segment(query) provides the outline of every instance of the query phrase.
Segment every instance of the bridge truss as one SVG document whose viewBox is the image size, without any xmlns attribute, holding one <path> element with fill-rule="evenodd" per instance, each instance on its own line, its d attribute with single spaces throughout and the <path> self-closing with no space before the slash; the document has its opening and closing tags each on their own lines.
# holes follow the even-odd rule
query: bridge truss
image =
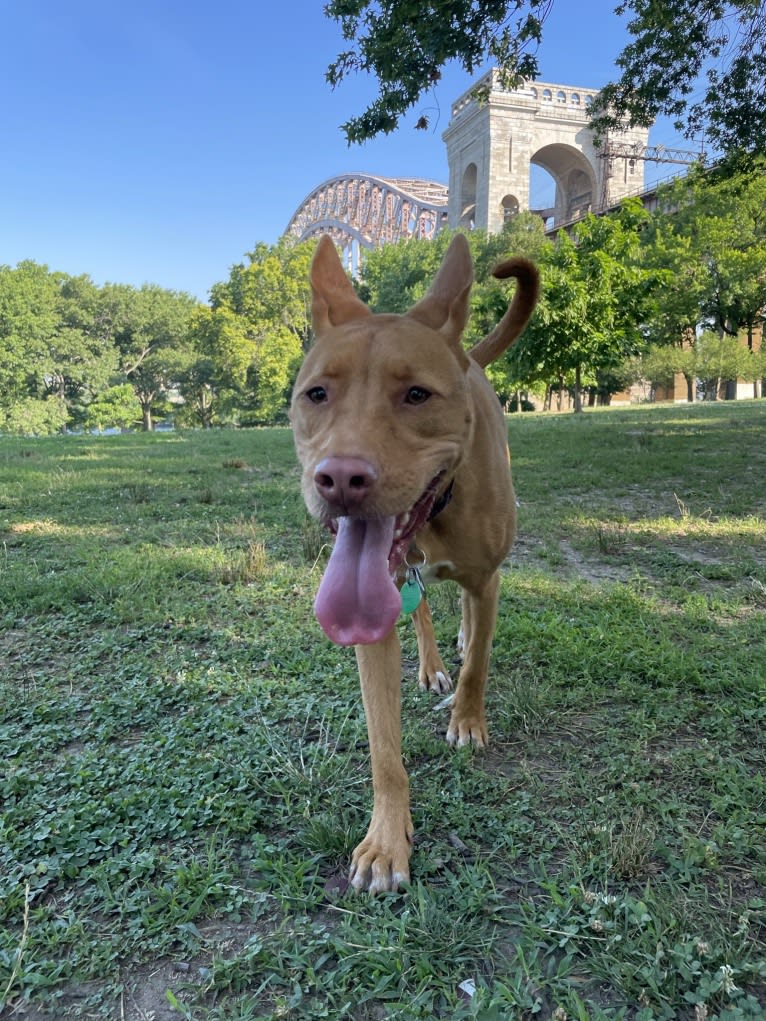
<svg viewBox="0 0 766 1021">
<path fill-rule="evenodd" d="M 354 273 L 359 269 L 360 249 L 372 249 L 383 244 L 411 238 L 432 238 L 447 222 L 448 190 L 445 184 L 414 178 L 385 178 L 362 174 L 346 174 L 326 180 L 306 197 L 290 220 L 285 233 L 303 240 L 325 234 L 329 235 L 342 250 L 349 267 Z"/>
<path fill-rule="evenodd" d="M 605 168 L 602 178 L 602 186 L 599 209 L 604 212 L 610 205 L 609 181 L 613 171 L 614 160 L 623 159 L 631 162 L 640 161 L 686 165 L 705 162 L 704 149 L 698 152 L 675 147 L 668 147 L 660 144 L 652 146 L 639 143 L 629 143 L 612 140 L 607 136 L 605 143 L 599 155 L 605 162 Z"/>
</svg>

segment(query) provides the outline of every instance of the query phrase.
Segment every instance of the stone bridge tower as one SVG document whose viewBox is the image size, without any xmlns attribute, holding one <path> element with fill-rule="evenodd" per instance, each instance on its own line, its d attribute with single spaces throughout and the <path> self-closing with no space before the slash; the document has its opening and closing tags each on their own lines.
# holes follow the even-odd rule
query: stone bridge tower
<svg viewBox="0 0 766 1021">
<path fill-rule="evenodd" d="M 648 142 L 648 129 L 638 128 L 610 136 L 609 142 L 619 142 L 620 151 L 629 155 L 602 158 L 594 145 L 593 134 L 588 125 L 590 105 L 598 91 L 534 81 L 511 91 L 501 88 L 498 71 L 491 71 L 452 105 L 452 118 L 443 136 L 447 149 L 450 181 L 448 220 L 450 228 L 477 226 L 497 233 L 508 218 L 530 207 L 530 164 L 541 166 L 553 177 L 556 187 L 553 207 L 537 210 L 552 227 L 562 225 L 589 210 L 598 211 L 643 188 L 643 160 L 630 158 L 631 147 L 639 154 Z M 475 88 L 489 88 L 488 99 L 480 102 L 473 97 Z"/>
</svg>

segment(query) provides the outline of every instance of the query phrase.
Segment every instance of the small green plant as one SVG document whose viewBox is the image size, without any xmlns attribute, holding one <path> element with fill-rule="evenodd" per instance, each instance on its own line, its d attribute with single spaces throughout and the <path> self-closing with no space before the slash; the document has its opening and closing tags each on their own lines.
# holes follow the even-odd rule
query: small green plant
<svg viewBox="0 0 766 1021">
<path fill-rule="evenodd" d="M 606 555 L 613 556 L 624 552 L 628 541 L 628 530 L 624 522 L 600 522 L 597 527 L 598 546 L 601 553 Z"/>
<path fill-rule="evenodd" d="M 302 533 L 303 560 L 313 566 L 328 552 L 331 545 L 332 539 L 328 530 L 315 519 L 307 515 L 303 518 Z"/>
<path fill-rule="evenodd" d="M 229 553 L 226 562 L 221 567 L 219 573 L 220 581 L 227 586 L 236 583 L 248 585 L 256 582 L 264 577 L 267 570 L 268 559 L 264 543 L 256 540 L 250 540 L 244 550 L 236 550 Z"/>
</svg>

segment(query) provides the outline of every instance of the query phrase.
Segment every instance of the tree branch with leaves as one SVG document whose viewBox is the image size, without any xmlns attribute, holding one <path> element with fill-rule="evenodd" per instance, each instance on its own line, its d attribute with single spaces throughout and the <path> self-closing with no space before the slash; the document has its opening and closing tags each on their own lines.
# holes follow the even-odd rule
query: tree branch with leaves
<svg viewBox="0 0 766 1021">
<path fill-rule="evenodd" d="M 628 0 L 615 8 L 615 16 L 627 16 L 630 41 L 614 59 L 620 76 L 605 86 L 593 107 L 593 126 L 600 137 L 617 126 L 652 124 L 660 114 L 675 118 L 677 129 L 690 138 L 705 138 L 707 146 L 718 154 L 738 157 L 766 150 L 766 3 L 762 0 L 668 0 Z M 364 111 L 341 126 L 350 145 L 396 130 L 403 116 L 433 91 L 446 64 L 454 60 L 470 74 L 490 61 L 499 66 L 506 88 L 536 78 L 545 22 L 554 0 L 357 0 L 329 0 L 324 13 L 339 23 L 348 46 L 328 69 L 325 79 L 335 88 L 354 73 L 365 72 L 378 80 L 378 95 Z M 415 127 L 427 128 L 428 116 L 421 112 Z"/>
</svg>

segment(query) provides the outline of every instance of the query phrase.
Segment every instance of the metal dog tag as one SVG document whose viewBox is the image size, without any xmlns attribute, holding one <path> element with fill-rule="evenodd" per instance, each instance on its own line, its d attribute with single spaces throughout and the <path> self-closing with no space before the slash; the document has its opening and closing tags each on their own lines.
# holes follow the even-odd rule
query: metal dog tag
<svg viewBox="0 0 766 1021">
<path fill-rule="evenodd" d="M 416 610 L 425 594 L 425 586 L 418 568 L 408 566 L 405 575 L 405 580 L 401 588 L 400 593 L 402 600 L 402 611 L 409 614 Z"/>
</svg>

